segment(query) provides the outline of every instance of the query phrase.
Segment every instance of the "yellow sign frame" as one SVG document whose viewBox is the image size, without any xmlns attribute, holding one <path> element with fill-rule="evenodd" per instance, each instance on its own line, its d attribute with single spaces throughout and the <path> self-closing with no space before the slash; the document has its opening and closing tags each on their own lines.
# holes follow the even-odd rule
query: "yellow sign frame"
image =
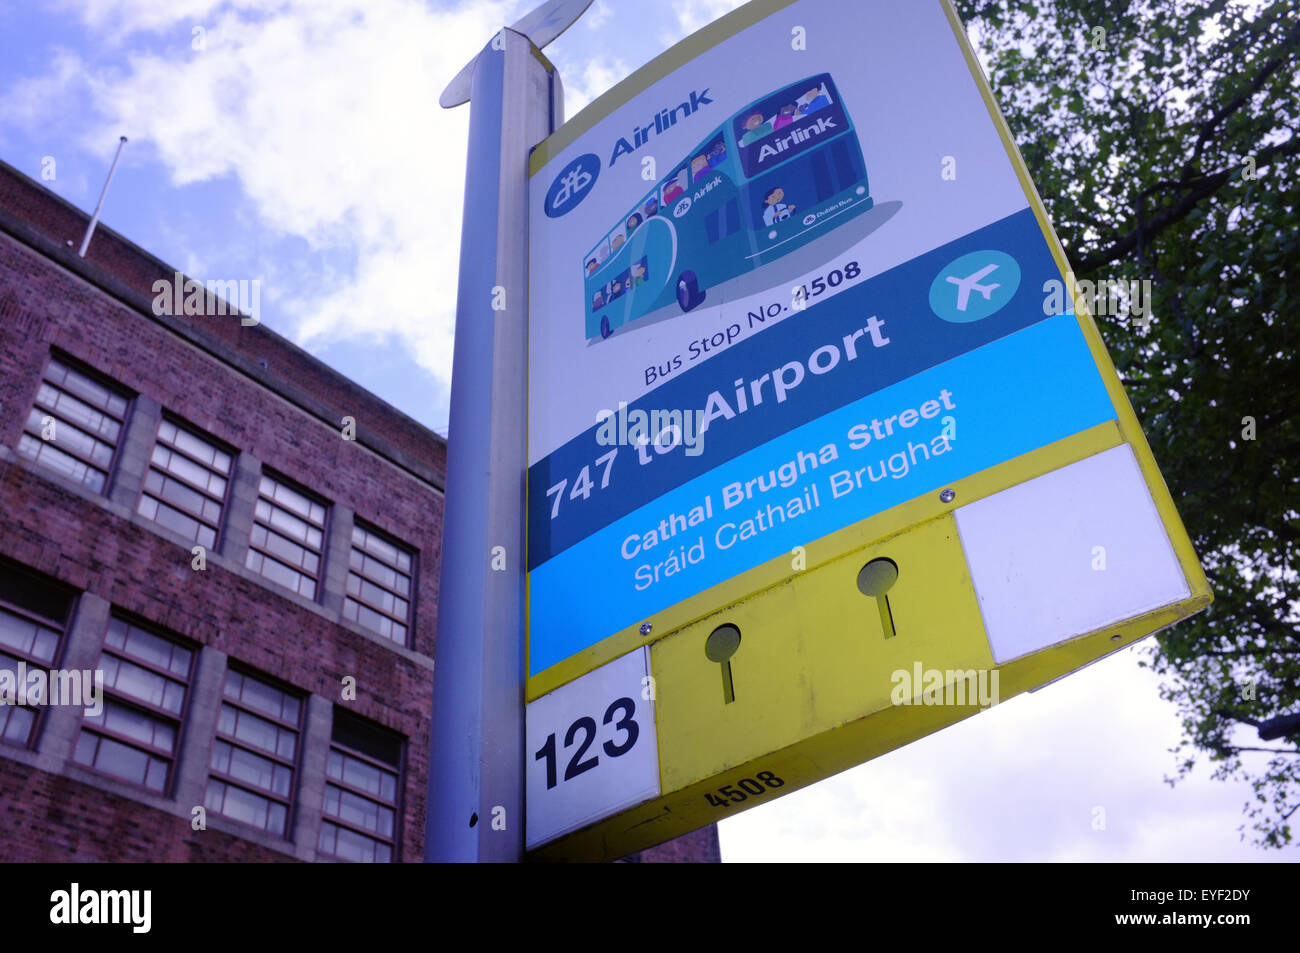
<svg viewBox="0 0 1300 953">
<path fill-rule="evenodd" d="M 953 510 L 1124 443 L 1131 448 L 1191 594 L 1179 602 L 999 666 L 1002 700 L 1042 685 L 1208 607 L 1214 596 L 1085 300 L 1075 298 L 1075 316 L 1117 418 L 952 483 L 956 499 L 946 503 L 930 492 L 806 544 L 806 570 L 792 571 L 789 555 L 774 559 L 657 613 L 650 642 L 634 624 L 527 680 L 526 699 L 531 701 L 626 653 L 650 643 L 653 669 L 659 647 L 686 630 L 724 622 L 734 613 L 767 614 L 784 589 L 819 579 L 838 562 L 878 548 L 882 542 L 910 532 L 928 532 L 934 521 L 951 520 Z M 690 782 L 663 746 L 663 728 L 658 735 L 662 796 L 537 849 L 530 856 L 540 859 L 598 860 L 619 857 L 705 825 L 762 802 L 760 797 L 718 809 L 705 799 L 710 792 L 765 771 L 781 779 L 784 794 L 864 762 L 980 711 L 976 706 L 887 706 L 851 721 L 817 726 L 807 737 L 736 765 L 721 754 L 695 761 L 697 771 L 714 771 Z M 607 115 L 690 60 L 799 0 L 754 0 L 690 36 L 611 89 L 535 149 L 529 164 L 532 176 Z M 950 0 L 930 0 L 941 5 L 1063 280 L 1071 271 L 1062 246 Z M 662 719 L 668 697 L 658 707 Z"/>
</svg>

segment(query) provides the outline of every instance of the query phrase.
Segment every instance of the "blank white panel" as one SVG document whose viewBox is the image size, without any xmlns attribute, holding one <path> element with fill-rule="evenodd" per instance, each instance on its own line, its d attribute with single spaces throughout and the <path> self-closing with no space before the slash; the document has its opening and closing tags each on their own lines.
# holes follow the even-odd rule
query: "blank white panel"
<svg viewBox="0 0 1300 953">
<path fill-rule="evenodd" d="M 995 660 L 999 664 L 1185 599 L 1191 592 L 1130 447 L 1126 443 L 955 510 L 956 523 Z"/>
</svg>

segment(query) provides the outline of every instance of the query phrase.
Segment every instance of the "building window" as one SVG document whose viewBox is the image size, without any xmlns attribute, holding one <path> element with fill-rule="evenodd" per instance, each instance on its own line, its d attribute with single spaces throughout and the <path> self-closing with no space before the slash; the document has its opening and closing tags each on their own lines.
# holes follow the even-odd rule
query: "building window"
<svg viewBox="0 0 1300 953">
<path fill-rule="evenodd" d="M 326 511 L 324 504 L 267 475 L 262 475 L 246 565 L 275 582 L 310 599 L 315 599 L 320 578 Z"/>
<path fill-rule="evenodd" d="M 99 665 L 104 674 L 104 695 L 102 709 L 98 715 L 86 714 L 74 753 L 76 763 L 163 794 L 170 783 L 195 653 L 183 645 L 115 617 L 110 620 Z"/>
<path fill-rule="evenodd" d="M 283 837 L 287 834 L 303 706 L 302 698 L 249 675 L 231 669 L 227 671 L 205 802 L 207 809 Z"/>
<path fill-rule="evenodd" d="M 19 680 L 32 671 L 43 670 L 48 674 L 58 656 L 74 595 L 72 591 L 36 575 L 6 564 L 0 564 L 0 670 L 12 673 L 15 696 L 0 703 L 0 740 L 27 747 L 33 743 L 40 710 L 34 706 L 17 704 Z"/>
<path fill-rule="evenodd" d="M 97 492 L 104 493 L 128 404 L 127 397 L 89 374 L 51 357 L 19 442 L 19 453 Z"/>
<path fill-rule="evenodd" d="M 214 547 L 219 530 L 222 512 L 226 500 L 233 459 L 232 455 L 209 441 L 165 418 L 160 425 L 138 510 L 140 514 L 181 535 L 210 549 Z"/>
<path fill-rule="evenodd" d="M 410 551 L 369 529 L 357 524 L 352 530 L 352 545 L 343 616 L 401 644 L 406 646 L 410 614 L 413 555 Z"/>
<path fill-rule="evenodd" d="M 402 738 L 339 708 L 335 708 L 331 745 L 328 757 L 323 819 L 319 847 L 322 852 L 344 860 L 366 862 L 392 862 L 395 858 L 399 784 L 401 772 Z"/>
</svg>

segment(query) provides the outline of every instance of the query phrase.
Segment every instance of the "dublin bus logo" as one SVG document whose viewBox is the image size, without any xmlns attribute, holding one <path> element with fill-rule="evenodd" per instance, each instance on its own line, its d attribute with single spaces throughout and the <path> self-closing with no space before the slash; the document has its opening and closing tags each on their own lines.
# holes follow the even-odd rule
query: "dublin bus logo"
<svg viewBox="0 0 1300 953">
<path fill-rule="evenodd" d="M 830 75 L 824 72 L 770 93 L 733 114 L 674 166 L 672 171 L 603 234 L 582 261 L 586 307 L 585 336 L 588 341 L 606 339 L 619 328 L 675 302 L 681 312 L 689 312 L 705 300 L 708 289 L 781 258 L 873 208 L 864 160 L 856 132 Z M 548 192 L 546 212 L 553 217 L 552 197 L 559 195 L 565 175 L 579 166 L 573 162 Z"/>
<path fill-rule="evenodd" d="M 588 153 L 578 157 L 566 166 L 559 174 L 546 194 L 544 205 L 545 214 L 552 218 L 557 218 L 565 214 L 577 206 L 592 188 L 600 171 L 600 160 L 596 155 Z"/>
</svg>

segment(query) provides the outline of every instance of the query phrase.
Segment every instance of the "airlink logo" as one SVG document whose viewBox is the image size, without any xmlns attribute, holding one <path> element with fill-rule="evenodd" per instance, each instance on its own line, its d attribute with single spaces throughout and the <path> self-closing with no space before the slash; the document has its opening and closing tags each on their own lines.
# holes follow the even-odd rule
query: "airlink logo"
<svg viewBox="0 0 1300 953">
<path fill-rule="evenodd" d="M 677 123 L 679 116 L 682 120 L 694 114 L 703 105 L 712 104 L 712 100 L 707 96 L 708 86 L 701 92 L 691 91 L 688 100 L 671 109 L 660 109 L 645 126 L 637 126 L 633 128 L 630 140 L 624 137 L 618 138 L 609 162 L 611 168 L 621 155 L 630 155 L 649 141 L 652 134 L 661 134 Z"/>
<path fill-rule="evenodd" d="M 577 206 L 593 187 L 600 170 L 600 159 L 595 154 L 587 153 L 576 158 L 562 169 L 548 191 L 544 203 L 544 211 L 548 217 L 557 218 L 567 213 Z"/>
<path fill-rule="evenodd" d="M 761 148 L 758 155 L 758 162 L 762 163 L 767 159 L 828 130 L 838 128 L 831 118 L 822 117 L 817 123 L 806 128 L 792 130 L 791 134 L 780 138 L 769 144 L 764 144 Z"/>
</svg>

